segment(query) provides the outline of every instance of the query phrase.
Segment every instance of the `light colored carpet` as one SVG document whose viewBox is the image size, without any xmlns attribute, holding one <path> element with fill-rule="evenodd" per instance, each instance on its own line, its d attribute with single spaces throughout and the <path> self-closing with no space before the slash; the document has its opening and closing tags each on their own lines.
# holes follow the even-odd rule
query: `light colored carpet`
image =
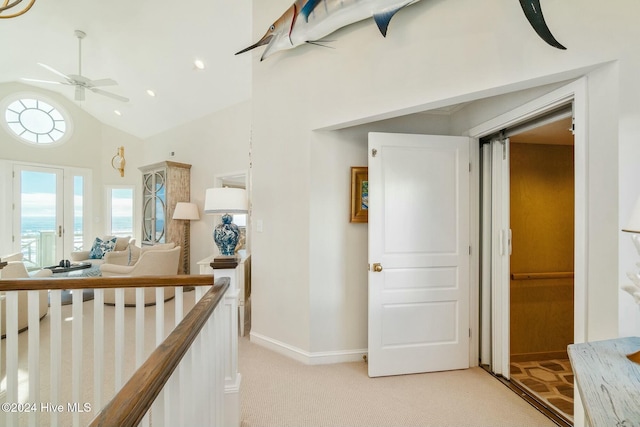
<svg viewBox="0 0 640 427">
<path fill-rule="evenodd" d="M 241 338 L 239 345 L 239 370 L 242 374 L 241 395 L 241 413 L 242 427 L 369 426 L 470 426 L 500 427 L 555 426 L 555 424 L 490 375 L 480 368 L 457 371 L 369 379 L 365 362 L 312 366 L 303 364 L 250 342 L 248 338 Z"/>
</svg>

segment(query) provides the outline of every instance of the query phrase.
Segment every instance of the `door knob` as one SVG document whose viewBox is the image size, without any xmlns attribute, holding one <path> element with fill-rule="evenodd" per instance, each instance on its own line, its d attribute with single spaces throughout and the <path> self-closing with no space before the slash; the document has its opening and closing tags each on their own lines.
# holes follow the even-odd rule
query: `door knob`
<svg viewBox="0 0 640 427">
<path fill-rule="evenodd" d="M 374 263 L 373 266 L 373 271 L 376 272 L 382 272 L 383 270 L 383 268 L 381 264 L 379 263 Z"/>
</svg>

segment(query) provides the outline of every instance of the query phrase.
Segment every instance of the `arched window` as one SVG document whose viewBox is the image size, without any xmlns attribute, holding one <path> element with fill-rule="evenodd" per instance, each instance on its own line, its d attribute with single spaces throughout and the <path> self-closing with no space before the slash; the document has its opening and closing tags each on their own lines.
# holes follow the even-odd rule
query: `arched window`
<svg viewBox="0 0 640 427">
<path fill-rule="evenodd" d="M 48 146 L 61 144 L 67 140 L 71 133 L 69 116 L 61 107 L 56 105 L 53 101 L 45 100 L 39 95 L 23 95 L 8 97 L 2 103 L 4 114 L 3 127 L 11 134 L 23 142 L 39 146 Z"/>
</svg>

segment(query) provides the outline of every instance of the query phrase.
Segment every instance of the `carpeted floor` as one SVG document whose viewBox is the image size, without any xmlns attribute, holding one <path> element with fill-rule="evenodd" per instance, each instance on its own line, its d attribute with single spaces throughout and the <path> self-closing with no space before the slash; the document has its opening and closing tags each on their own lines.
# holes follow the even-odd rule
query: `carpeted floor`
<svg viewBox="0 0 640 427">
<path fill-rule="evenodd" d="M 474 368 L 466 370 L 370 379 L 367 375 L 367 368 L 365 362 L 312 366 L 305 365 L 252 343 L 246 338 L 240 338 L 239 370 L 242 374 L 241 397 L 241 413 L 242 427 L 333 426 L 453 426 L 460 427 L 485 426 L 498 427 L 555 426 L 555 424 L 482 369 Z"/>
<path fill-rule="evenodd" d="M 574 393 L 574 377 L 569 359 L 555 359 L 557 360 L 534 361 L 511 363 L 511 380 L 559 415 L 573 423 Z"/>
</svg>

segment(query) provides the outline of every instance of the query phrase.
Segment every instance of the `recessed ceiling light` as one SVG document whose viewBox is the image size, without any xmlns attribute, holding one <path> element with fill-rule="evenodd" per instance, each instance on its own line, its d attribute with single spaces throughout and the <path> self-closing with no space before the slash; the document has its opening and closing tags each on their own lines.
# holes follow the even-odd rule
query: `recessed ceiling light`
<svg viewBox="0 0 640 427">
<path fill-rule="evenodd" d="M 154 97 L 156 96 L 155 92 L 153 90 L 149 89 L 147 89 L 146 92 L 149 96 Z"/>
<path fill-rule="evenodd" d="M 119 116 L 123 115 L 122 114 L 119 110 L 114 110 L 114 113 Z"/>
<path fill-rule="evenodd" d="M 201 70 L 205 68 L 205 65 L 203 61 L 198 59 L 194 61 L 194 64 L 196 68 Z"/>
</svg>

